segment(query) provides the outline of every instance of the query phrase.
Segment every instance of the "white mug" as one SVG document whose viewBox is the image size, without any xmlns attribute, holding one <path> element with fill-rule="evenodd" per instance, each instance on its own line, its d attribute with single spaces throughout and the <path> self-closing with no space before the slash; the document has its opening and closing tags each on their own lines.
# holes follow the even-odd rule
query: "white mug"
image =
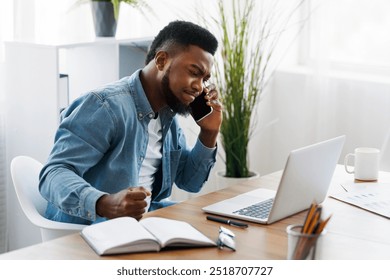
<svg viewBox="0 0 390 280">
<path fill-rule="evenodd" d="M 344 163 L 345 168 L 346 172 L 350 174 L 354 174 L 355 180 L 368 181 L 375 181 L 378 179 L 379 167 L 380 154 L 380 150 L 375 148 L 361 147 L 354 149 L 354 153 L 350 153 L 345 156 Z M 348 162 L 350 157 L 354 157 L 354 170 L 348 170 Z"/>
</svg>

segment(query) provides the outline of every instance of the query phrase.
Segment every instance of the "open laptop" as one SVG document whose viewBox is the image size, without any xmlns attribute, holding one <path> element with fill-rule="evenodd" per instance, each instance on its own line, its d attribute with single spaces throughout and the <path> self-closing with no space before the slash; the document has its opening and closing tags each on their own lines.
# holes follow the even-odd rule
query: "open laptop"
<svg viewBox="0 0 390 280">
<path fill-rule="evenodd" d="M 265 224 L 270 224 L 284 218 L 309 208 L 310 204 L 314 201 L 318 203 L 323 202 L 326 197 L 333 174 L 341 153 L 345 140 L 345 136 L 340 136 L 335 138 L 295 150 L 291 151 L 287 160 L 277 191 L 260 188 L 216 203 L 202 208 L 204 212 Z"/>
</svg>

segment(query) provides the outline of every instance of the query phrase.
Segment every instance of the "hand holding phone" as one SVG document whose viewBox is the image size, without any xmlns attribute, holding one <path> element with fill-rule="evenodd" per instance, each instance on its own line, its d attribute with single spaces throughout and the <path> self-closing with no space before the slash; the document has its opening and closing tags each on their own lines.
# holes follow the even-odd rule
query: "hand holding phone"
<svg viewBox="0 0 390 280">
<path fill-rule="evenodd" d="M 196 97 L 194 101 L 190 104 L 191 114 L 195 121 L 198 122 L 200 121 L 212 113 L 213 109 L 211 106 L 207 105 L 207 101 L 205 98 L 206 93 L 203 91 L 200 95 Z"/>
</svg>

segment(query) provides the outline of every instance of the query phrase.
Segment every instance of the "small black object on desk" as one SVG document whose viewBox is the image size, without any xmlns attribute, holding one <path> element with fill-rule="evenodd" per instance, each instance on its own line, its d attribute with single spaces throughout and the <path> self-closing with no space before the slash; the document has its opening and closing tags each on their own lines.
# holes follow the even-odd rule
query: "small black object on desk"
<svg viewBox="0 0 390 280">
<path fill-rule="evenodd" d="M 212 216 L 206 216 L 207 220 L 209 220 L 225 224 L 242 228 L 247 228 L 248 226 L 249 225 L 241 222 L 235 221 L 228 219 L 224 219 Z"/>
</svg>

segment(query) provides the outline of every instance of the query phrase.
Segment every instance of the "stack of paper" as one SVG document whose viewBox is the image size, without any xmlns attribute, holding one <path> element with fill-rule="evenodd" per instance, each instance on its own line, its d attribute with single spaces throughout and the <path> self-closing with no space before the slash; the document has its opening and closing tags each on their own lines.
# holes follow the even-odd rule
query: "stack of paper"
<svg viewBox="0 0 390 280">
<path fill-rule="evenodd" d="M 341 201 L 345 202 L 385 217 L 390 218 L 390 183 L 355 183 L 357 184 L 341 185 L 346 190 L 339 193 L 329 195 L 330 196 Z"/>
</svg>

